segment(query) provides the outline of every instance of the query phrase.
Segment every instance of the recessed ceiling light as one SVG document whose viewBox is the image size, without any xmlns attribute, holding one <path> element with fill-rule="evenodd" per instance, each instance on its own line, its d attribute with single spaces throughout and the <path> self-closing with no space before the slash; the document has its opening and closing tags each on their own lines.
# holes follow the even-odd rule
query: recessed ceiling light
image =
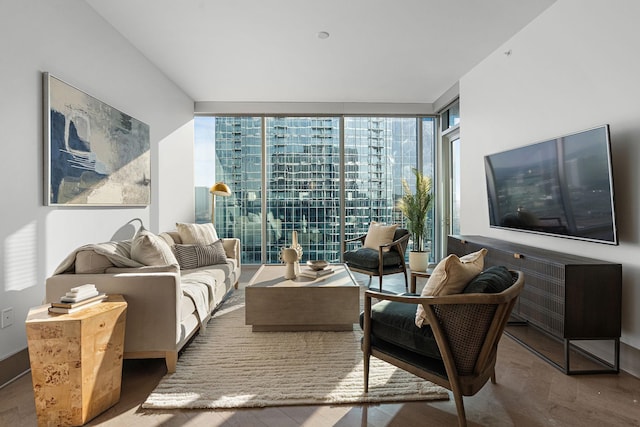
<svg viewBox="0 0 640 427">
<path fill-rule="evenodd" d="M 330 34 L 328 32 L 324 31 L 321 31 L 317 33 L 317 38 L 321 39 L 325 39 L 329 38 Z"/>
</svg>

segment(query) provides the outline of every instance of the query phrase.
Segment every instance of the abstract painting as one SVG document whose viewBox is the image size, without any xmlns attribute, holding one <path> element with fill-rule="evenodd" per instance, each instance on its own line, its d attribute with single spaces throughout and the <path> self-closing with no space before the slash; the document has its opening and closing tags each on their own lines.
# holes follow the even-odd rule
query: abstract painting
<svg viewBox="0 0 640 427">
<path fill-rule="evenodd" d="M 44 99 L 45 171 L 45 205 L 72 206 L 145 206 L 150 204 L 150 131 L 148 125 L 112 107 L 45 72 L 43 76 Z"/>
</svg>

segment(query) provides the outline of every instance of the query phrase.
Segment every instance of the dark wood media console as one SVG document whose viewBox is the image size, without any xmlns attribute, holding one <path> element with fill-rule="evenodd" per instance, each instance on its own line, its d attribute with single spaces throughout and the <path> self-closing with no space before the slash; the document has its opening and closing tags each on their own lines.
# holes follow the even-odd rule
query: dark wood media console
<svg viewBox="0 0 640 427">
<path fill-rule="evenodd" d="M 619 372 L 619 342 L 621 334 L 621 310 L 622 268 L 620 264 L 536 248 L 481 236 L 448 236 L 448 252 L 459 256 L 485 248 L 489 249 L 485 258 L 485 267 L 500 265 L 524 272 L 525 286 L 513 311 L 512 321 L 505 332 L 535 353 L 567 374 Z M 584 345 L 577 346 L 571 341 L 583 341 L 588 340 L 613 341 L 613 361 L 609 362 L 585 349 Z M 572 356 L 575 360 L 588 358 L 587 369 L 571 369 Z M 561 354 L 560 361 L 549 355 L 554 353 L 553 345 L 562 347 L 554 351 Z"/>
</svg>

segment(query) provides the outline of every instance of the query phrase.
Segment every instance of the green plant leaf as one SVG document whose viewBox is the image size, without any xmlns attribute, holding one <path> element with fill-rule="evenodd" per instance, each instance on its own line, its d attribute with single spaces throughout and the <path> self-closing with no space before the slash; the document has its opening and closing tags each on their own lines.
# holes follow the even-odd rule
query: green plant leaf
<svg viewBox="0 0 640 427">
<path fill-rule="evenodd" d="M 431 178 L 425 176 L 414 167 L 412 170 L 416 178 L 416 190 L 413 194 L 406 179 L 402 179 L 403 194 L 402 198 L 398 201 L 397 206 L 407 220 L 407 228 L 413 236 L 414 251 L 423 251 L 426 218 L 432 203 L 431 185 L 432 186 Z"/>
</svg>

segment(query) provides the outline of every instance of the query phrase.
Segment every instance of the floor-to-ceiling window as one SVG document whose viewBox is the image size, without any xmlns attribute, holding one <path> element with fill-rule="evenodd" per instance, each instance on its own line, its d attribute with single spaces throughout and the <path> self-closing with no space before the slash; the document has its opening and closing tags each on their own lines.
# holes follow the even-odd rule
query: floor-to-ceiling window
<svg viewBox="0 0 640 427">
<path fill-rule="evenodd" d="M 268 217 L 272 218 L 280 236 L 278 240 L 268 242 L 266 263 L 278 262 L 281 247 L 291 244 L 292 231 L 297 231 L 298 241 L 304 250 L 303 259 L 324 259 L 334 261 L 339 261 L 340 235 L 340 117 L 269 117 L 265 119 L 266 129 L 266 209 Z"/>
<path fill-rule="evenodd" d="M 215 197 L 214 224 L 218 233 L 222 237 L 234 236 L 240 238 L 242 243 L 242 261 L 248 263 L 262 263 L 262 210 L 261 205 L 262 183 L 262 117 L 196 117 L 195 122 L 195 176 L 196 188 L 195 198 L 197 222 L 211 222 L 211 206 L 212 200 L 208 190 L 213 183 L 221 181 L 229 186 L 233 194 L 229 197 Z M 276 238 L 272 234 L 267 233 L 267 239 Z"/>
<path fill-rule="evenodd" d="M 440 113 L 442 150 L 443 156 L 443 176 L 445 193 L 441 199 L 443 207 L 442 211 L 444 218 L 441 234 L 445 236 L 449 234 L 459 234 L 460 232 L 460 161 L 461 146 L 460 135 L 460 125 L 459 102 L 455 101 Z M 446 242 L 442 241 L 442 247 L 444 247 Z"/>
<path fill-rule="evenodd" d="M 450 149 L 451 187 L 451 192 L 450 196 L 451 198 L 450 213 L 451 219 L 450 230 L 451 234 L 460 234 L 460 153 L 460 138 L 456 134 L 456 137 L 450 140 Z"/>
<path fill-rule="evenodd" d="M 439 200 L 438 188 L 435 184 L 436 178 L 436 161 L 435 146 L 437 125 L 435 118 L 421 118 L 421 145 L 422 149 L 420 163 L 422 167 L 421 169 L 424 174 L 432 179 L 432 208 L 427 216 L 424 248 L 430 250 L 430 262 L 437 260 L 440 254 L 436 252 L 436 242 L 438 238 L 442 238 L 447 236 L 438 236 L 436 232 L 436 216 L 437 208 L 435 210 L 436 200 Z"/>
<path fill-rule="evenodd" d="M 341 259 L 341 240 L 365 233 L 371 221 L 403 224 L 404 220 L 395 207 L 397 200 L 402 194 L 401 179 L 405 178 L 413 185 L 412 168 L 417 167 L 433 177 L 433 156 L 435 119 L 428 117 L 263 117 L 219 117 L 204 116 L 195 118 L 196 148 L 196 220 L 202 222 L 211 221 L 211 196 L 207 190 L 214 182 L 223 181 L 231 188 L 232 197 L 215 197 L 215 225 L 221 237 L 239 237 L 242 241 L 244 263 L 278 263 L 280 249 L 291 242 L 291 231 L 296 230 L 304 252 L 303 259 L 324 259 L 335 262 Z M 433 241 L 433 218 L 430 213 L 428 241 Z"/>
</svg>

